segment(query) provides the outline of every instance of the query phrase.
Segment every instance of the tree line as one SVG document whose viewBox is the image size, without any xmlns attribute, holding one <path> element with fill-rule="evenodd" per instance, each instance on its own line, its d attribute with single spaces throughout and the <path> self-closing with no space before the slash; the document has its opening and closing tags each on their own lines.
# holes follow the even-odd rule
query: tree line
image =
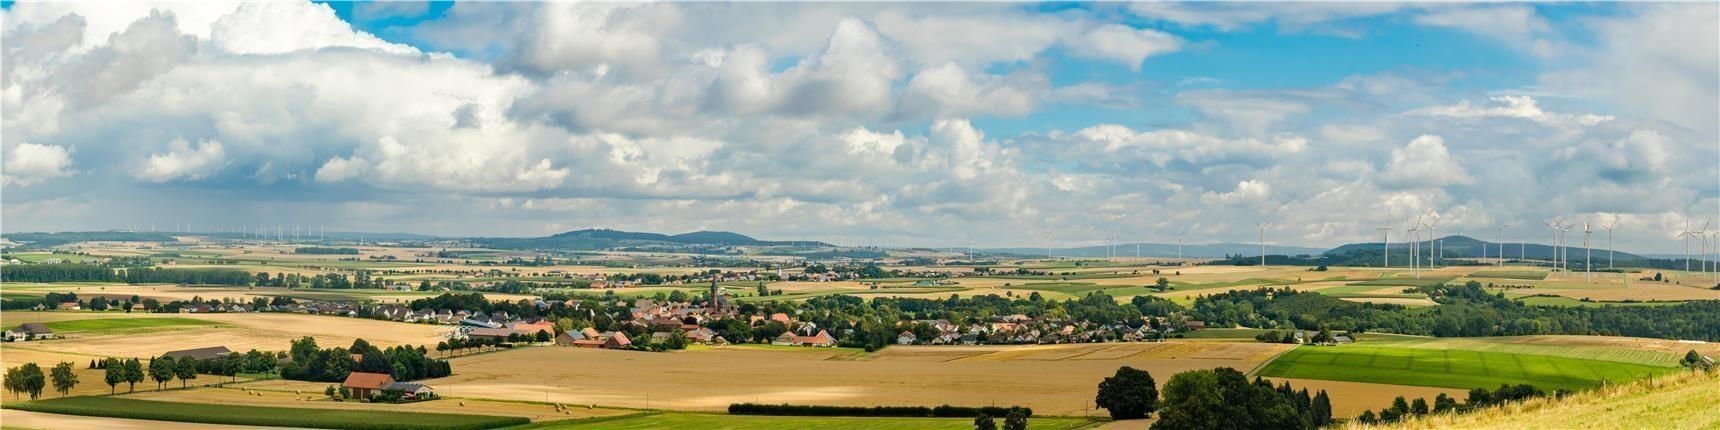
<svg viewBox="0 0 1720 430">
<path fill-rule="evenodd" d="M 1356 303 L 1311 292 L 1300 292 L 1287 288 L 1228 291 L 1204 296 L 1197 299 L 1191 311 L 1192 318 L 1204 320 L 1210 325 L 1268 328 L 1365 332 L 1371 331 L 1449 337 L 1502 336 L 1552 334 L 1625 336 L 1720 341 L 1720 301 L 1695 301 L 1663 306 L 1607 306 L 1595 307 L 1531 306 L 1504 297 L 1502 293 L 1490 294 L 1477 282 L 1471 281 L 1463 285 L 1442 285 L 1416 288 L 1441 305 L 1430 307 L 1408 307 L 1390 304 Z"/>
</svg>

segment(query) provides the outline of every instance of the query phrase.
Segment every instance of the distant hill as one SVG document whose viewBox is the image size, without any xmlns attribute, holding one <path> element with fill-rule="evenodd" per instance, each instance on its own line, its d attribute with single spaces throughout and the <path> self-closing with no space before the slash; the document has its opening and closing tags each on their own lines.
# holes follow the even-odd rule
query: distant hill
<svg viewBox="0 0 1720 430">
<path fill-rule="evenodd" d="M 1186 244 L 1182 246 L 1182 255 L 1186 258 L 1221 258 L 1231 255 L 1260 256 L 1260 244 L 1228 243 L 1217 244 Z M 1178 244 L 1138 243 L 1141 257 L 1172 258 L 1178 256 Z M 1095 246 L 1052 249 L 1055 257 L 1091 257 L 1102 258 L 1107 256 L 1107 246 Z M 1267 245 L 1266 252 L 1270 255 L 1319 255 L 1323 250 L 1319 248 Z M 976 249 L 975 252 L 990 253 L 1004 253 L 1028 256 L 1044 256 L 1046 251 L 1045 247 L 1033 248 L 1020 247 L 1018 248 L 1000 248 Z M 1136 255 L 1136 243 L 1116 244 L 1112 255 L 1122 257 L 1132 257 Z"/>
<path fill-rule="evenodd" d="M 673 235 L 644 232 L 633 232 L 605 229 L 587 229 L 566 232 L 544 237 L 526 238 L 472 238 L 472 242 L 487 247 L 501 249 L 550 249 L 573 250 L 601 250 L 627 247 L 676 246 L 805 246 L 812 247 L 829 245 L 821 242 L 809 241 L 767 241 L 732 232 L 702 231 Z"/>
<path fill-rule="evenodd" d="M 21 244 L 26 248 L 43 248 L 72 243 L 95 241 L 124 242 L 173 242 L 178 240 L 169 234 L 152 232 L 98 231 L 88 232 L 21 233 L 7 233 L 0 236 L 10 241 Z"/>
<path fill-rule="evenodd" d="M 1454 235 L 1440 238 L 1444 258 L 1497 258 L 1499 253 L 1499 244 L 1460 235 Z M 1383 246 L 1380 242 L 1343 245 L 1323 252 L 1327 257 L 1338 259 L 1336 264 L 1346 264 L 1377 263 L 1381 258 Z M 1554 257 L 1554 246 L 1535 243 L 1507 242 L 1504 247 L 1505 256 L 1510 259 L 1544 260 Z M 1392 242 L 1389 249 L 1391 259 L 1395 261 L 1408 261 L 1411 243 Z M 1635 261 L 1648 259 L 1639 255 L 1619 251 L 1612 254 L 1615 261 Z M 1584 255 L 1584 248 L 1570 245 L 1567 249 L 1571 257 L 1576 258 Z M 1606 258 L 1606 249 L 1594 248 L 1594 256 L 1599 259 Z M 1432 249 L 1430 240 L 1419 242 L 1422 250 Z M 1482 246 L 1486 247 L 1484 254 Z"/>
</svg>

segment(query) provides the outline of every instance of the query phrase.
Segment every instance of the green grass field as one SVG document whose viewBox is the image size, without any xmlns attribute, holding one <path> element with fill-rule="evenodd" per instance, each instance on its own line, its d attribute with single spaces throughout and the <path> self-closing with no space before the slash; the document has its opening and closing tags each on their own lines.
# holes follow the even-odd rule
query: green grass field
<svg viewBox="0 0 1720 430">
<path fill-rule="evenodd" d="M 758 416 L 667 412 L 638 414 L 612 418 L 600 418 L 539 423 L 525 428 L 542 429 L 594 429 L 617 430 L 642 429 L 698 429 L 705 430 L 728 429 L 783 430 L 816 429 L 829 430 L 852 429 L 883 430 L 935 430 L 939 429 L 962 430 L 973 428 L 973 420 L 969 418 L 914 418 Z M 1029 419 L 1029 428 L 1040 430 L 1074 429 L 1094 425 L 1099 421 L 1083 418 L 1047 417 Z M 997 417 L 996 422 L 1001 427 L 1002 419 Z"/>
<path fill-rule="evenodd" d="M 298 427 L 360 430 L 403 429 L 482 429 L 528 424 L 527 418 L 473 415 L 435 414 L 372 410 L 289 408 L 153 401 L 108 397 L 68 397 L 7 404 L 6 408 L 58 414 L 245 426 Z"/>
<path fill-rule="evenodd" d="M 1442 285 L 1451 282 L 1456 277 L 1433 277 L 1416 278 L 1404 277 L 1384 278 L 1364 281 L 1347 284 L 1353 286 L 1397 286 L 1418 287 Z"/>
<path fill-rule="evenodd" d="M 44 323 L 50 328 L 58 332 L 85 332 L 152 328 L 186 326 L 219 326 L 219 323 L 203 320 L 178 317 L 151 317 L 149 318 L 108 318 L 60 321 Z"/>
<path fill-rule="evenodd" d="M 1261 369 L 1260 375 L 1269 376 L 1404 385 L 1458 388 L 1493 388 L 1503 384 L 1529 384 L 1545 390 L 1590 388 L 1600 385 L 1602 381 L 1621 382 L 1676 371 L 1675 367 L 1669 367 L 1547 355 L 1534 355 L 1509 352 L 1422 348 L 1385 345 L 1354 344 L 1334 347 L 1303 346 L 1285 353 Z"/>
<path fill-rule="evenodd" d="M 1485 278 L 1508 279 L 1533 280 L 1544 280 L 1549 272 L 1529 270 L 1483 270 L 1475 272 L 1468 276 L 1470 278 Z"/>
</svg>

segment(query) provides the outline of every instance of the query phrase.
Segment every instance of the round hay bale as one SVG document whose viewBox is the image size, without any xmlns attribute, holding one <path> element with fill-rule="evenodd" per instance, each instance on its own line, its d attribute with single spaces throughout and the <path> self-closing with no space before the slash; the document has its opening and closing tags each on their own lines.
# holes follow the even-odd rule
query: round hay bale
<svg viewBox="0 0 1720 430">
<path fill-rule="evenodd" d="M 459 406 L 464 407 L 465 405 L 466 404 L 462 401 L 458 403 Z"/>
</svg>

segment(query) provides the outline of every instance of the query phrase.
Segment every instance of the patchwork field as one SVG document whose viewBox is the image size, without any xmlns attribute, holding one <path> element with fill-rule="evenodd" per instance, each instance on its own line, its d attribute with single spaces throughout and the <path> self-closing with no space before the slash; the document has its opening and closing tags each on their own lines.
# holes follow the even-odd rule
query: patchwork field
<svg viewBox="0 0 1720 430">
<path fill-rule="evenodd" d="M 1043 415 L 1099 415 L 1090 405 L 1097 382 L 1124 365 L 1145 369 L 1164 380 L 1178 371 L 1225 366 L 1249 371 L 1288 345 L 1214 342 L 1147 343 L 1008 346 L 892 347 L 871 355 L 850 350 L 734 348 L 711 348 L 673 353 L 653 353 L 550 347 L 532 348 L 452 359 L 458 372 L 452 377 L 426 381 L 445 396 L 526 400 L 646 408 L 715 411 L 737 402 L 794 403 L 862 406 L 883 405 L 1024 405 Z"/>
<path fill-rule="evenodd" d="M 1353 344 L 1333 347 L 1302 346 L 1284 354 L 1260 370 L 1260 374 L 1266 376 L 1454 388 L 1492 388 L 1502 384 L 1529 384 L 1545 390 L 1591 388 L 1605 381 L 1619 382 L 1677 371 L 1671 367 L 1549 355 L 1537 355 L 1511 352 L 1405 347 L 1387 345 Z"/>
<path fill-rule="evenodd" d="M 285 350 L 291 340 L 307 336 L 315 337 L 321 345 L 346 345 L 361 337 L 378 346 L 409 345 L 433 345 L 444 339 L 449 327 L 391 322 L 355 318 L 277 313 L 212 313 L 208 314 L 180 314 L 171 321 L 190 320 L 196 323 L 101 331 L 69 332 L 66 338 L 7 344 L 3 347 L 8 354 L 16 347 L 83 358 L 112 357 L 151 357 L 167 351 L 212 346 L 224 346 L 237 351 L 253 349 L 274 351 Z M 84 326 L 104 326 L 125 327 L 135 324 L 132 320 L 159 320 L 161 314 L 68 311 L 64 312 L 7 312 L 6 324 L 42 319 Z M 7 363 L 13 363 L 12 357 L 3 357 Z"/>
</svg>

